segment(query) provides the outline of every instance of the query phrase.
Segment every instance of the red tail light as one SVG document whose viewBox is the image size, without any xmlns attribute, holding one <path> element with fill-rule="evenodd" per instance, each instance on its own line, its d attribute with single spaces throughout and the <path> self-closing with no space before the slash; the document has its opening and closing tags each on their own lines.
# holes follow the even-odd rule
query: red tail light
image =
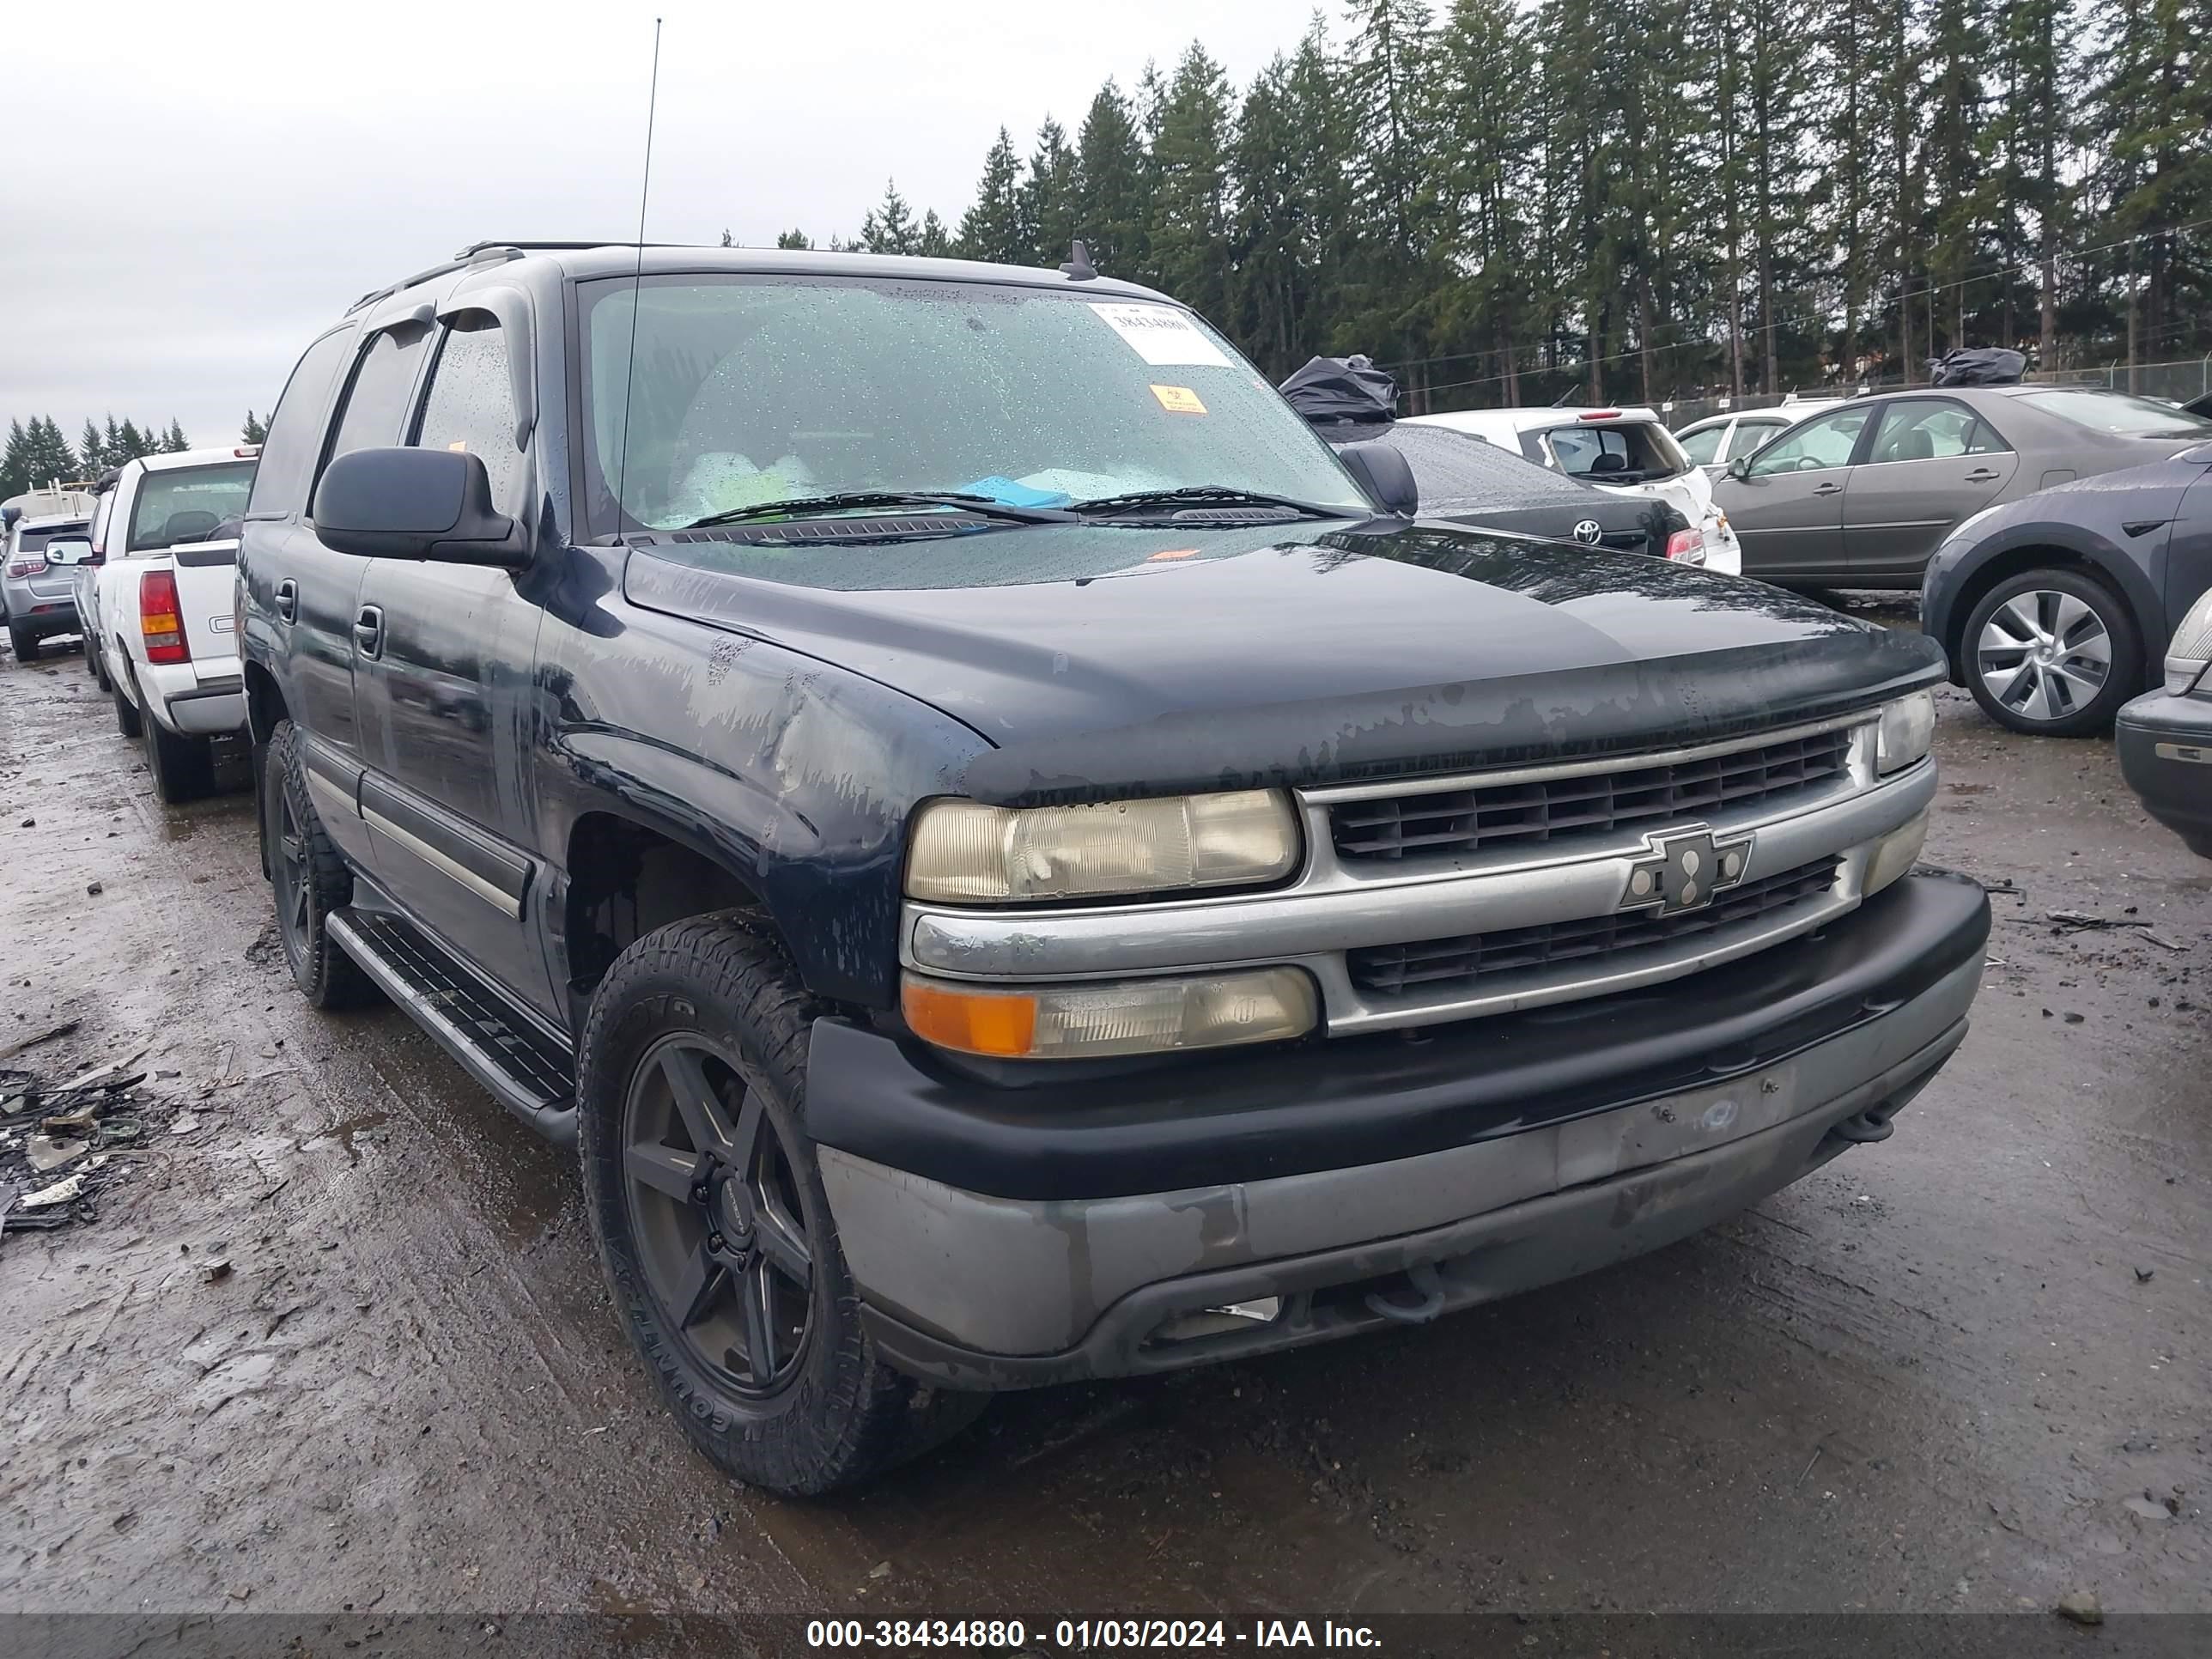
<svg viewBox="0 0 2212 1659">
<path fill-rule="evenodd" d="M 37 562 L 24 561 L 10 563 L 8 567 L 8 574 L 12 578 L 26 578 L 31 575 L 39 566 Z"/>
<path fill-rule="evenodd" d="M 140 580 L 141 630 L 148 662 L 155 664 L 174 664 L 190 661 L 174 577 L 166 570 L 144 573 Z"/>
<path fill-rule="evenodd" d="M 1667 544 L 1666 556 L 1668 560 L 1703 566 L 1706 558 L 1706 550 L 1703 532 L 1695 528 L 1686 528 L 1672 533 Z"/>
</svg>

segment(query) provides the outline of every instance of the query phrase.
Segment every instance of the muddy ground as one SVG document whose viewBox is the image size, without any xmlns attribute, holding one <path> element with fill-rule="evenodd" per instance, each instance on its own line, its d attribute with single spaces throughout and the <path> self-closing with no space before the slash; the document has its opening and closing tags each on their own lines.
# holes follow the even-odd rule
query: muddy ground
<svg viewBox="0 0 2212 1659">
<path fill-rule="evenodd" d="M 281 966 L 245 793 L 165 811 L 73 651 L 0 672 L 0 1048 L 75 1017 L 78 1030 L 15 1060 L 51 1078 L 143 1050 L 146 1135 L 88 1224 L 0 1239 L 0 1607 L 21 1609 L 727 1610 L 1376 1612 L 1392 1609 L 2014 1609 L 2093 1589 L 2108 1608 L 2212 1610 L 2212 870 L 2141 816 L 2103 743 L 2020 740 L 1946 695 L 1942 804 L 1929 857 L 2002 883 L 1988 980 L 1966 1048 L 1882 1145 L 1853 1152 L 1735 1223 L 1635 1264 L 1417 1330 L 1161 1381 L 1010 1397 L 953 1443 L 861 1496 L 815 1504 L 763 1500 L 718 1477 L 665 1420 L 603 1297 L 568 1158 L 531 1139 L 394 1011 L 325 1018 L 304 1008 Z M 2051 908 L 2151 921 L 2169 951 L 2140 931 L 2054 932 Z"/>
</svg>

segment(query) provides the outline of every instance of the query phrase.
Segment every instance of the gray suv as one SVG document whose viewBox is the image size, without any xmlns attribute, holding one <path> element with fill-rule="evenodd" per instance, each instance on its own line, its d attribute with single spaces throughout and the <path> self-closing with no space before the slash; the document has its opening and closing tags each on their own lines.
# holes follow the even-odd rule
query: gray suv
<svg viewBox="0 0 2212 1659">
<path fill-rule="evenodd" d="M 81 517 L 44 517 L 19 519 L 8 532 L 4 570 L 0 570 L 0 598 L 3 598 L 8 632 L 15 657 L 23 662 L 37 659 L 44 639 L 59 634 L 78 634 L 81 628 L 74 597 L 74 572 L 68 568 L 50 568 L 46 562 L 46 549 L 52 541 L 86 538 L 89 521 Z"/>
<path fill-rule="evenodd" d="M 1918 588 L 1930 556 L 1960 524 L 1978 513 L 2075 479 L 2151 463 L 2212 438 L 2212 420 L 2166 404 L 2100 388 L 2017 384 L 2000 386 L 1909 391 L 1856 400 L 1801 422 L 1747 456 L 1730 461 L 1712 492 L 1742 544 L 1742 574 L 1785 584 L 1873 588 Z"/>
</svg>

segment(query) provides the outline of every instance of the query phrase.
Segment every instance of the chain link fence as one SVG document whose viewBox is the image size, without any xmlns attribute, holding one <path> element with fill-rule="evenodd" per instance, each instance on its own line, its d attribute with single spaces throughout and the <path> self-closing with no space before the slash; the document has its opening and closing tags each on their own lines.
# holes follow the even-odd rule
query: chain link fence
<svg viewBox="0 0 2212 1659">
<path fill-rule="evenodd" d="M 2212 353 L 2203 358 L 2132 366 L 2119 362 L 2101 368 L 2083 368 L 2030 373 L 2023 378 L 2032 383 L 2099 386 L 2183 403 L 2212 393 Z M 1670 429 L 1677 431 L 1711 415 L 1787 405 L 1793 403 L 1838 399 L 1860 393 L 1862 387 L 1835 386 L 1823 388 L 1802 388 L 1782 394 L 1747 393 L 1740 398 L 1717 396 L 1671 398 L 1659 403 L 1656 410 Z M 1903 384 L 1886 384 L 1863 389 L 1885 392 L 1925 388 L 1925 381 Z"/>
</svg>

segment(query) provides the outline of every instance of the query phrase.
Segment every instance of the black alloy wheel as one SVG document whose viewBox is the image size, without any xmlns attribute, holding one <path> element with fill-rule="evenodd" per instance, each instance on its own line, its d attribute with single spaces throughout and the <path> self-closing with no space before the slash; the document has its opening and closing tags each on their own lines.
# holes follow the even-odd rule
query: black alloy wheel
<svg viewBox="0 0 2212 1659">
<path fill-rule="evenodd" d="M 763 1398 L 782 1389 L 800 1370 L 813 1329 L 815 1262 L 793 1162 L 757 1091 L 747 1087 L 735 1058 L 702 1034 L 680 1033 L 665 1037 L 644 1057 L 633 1076 L 623 1115 L 626 1193 L 641 1267 L 673 1330 L 697 1363 L 741 1397 Z"/>
</svg>

